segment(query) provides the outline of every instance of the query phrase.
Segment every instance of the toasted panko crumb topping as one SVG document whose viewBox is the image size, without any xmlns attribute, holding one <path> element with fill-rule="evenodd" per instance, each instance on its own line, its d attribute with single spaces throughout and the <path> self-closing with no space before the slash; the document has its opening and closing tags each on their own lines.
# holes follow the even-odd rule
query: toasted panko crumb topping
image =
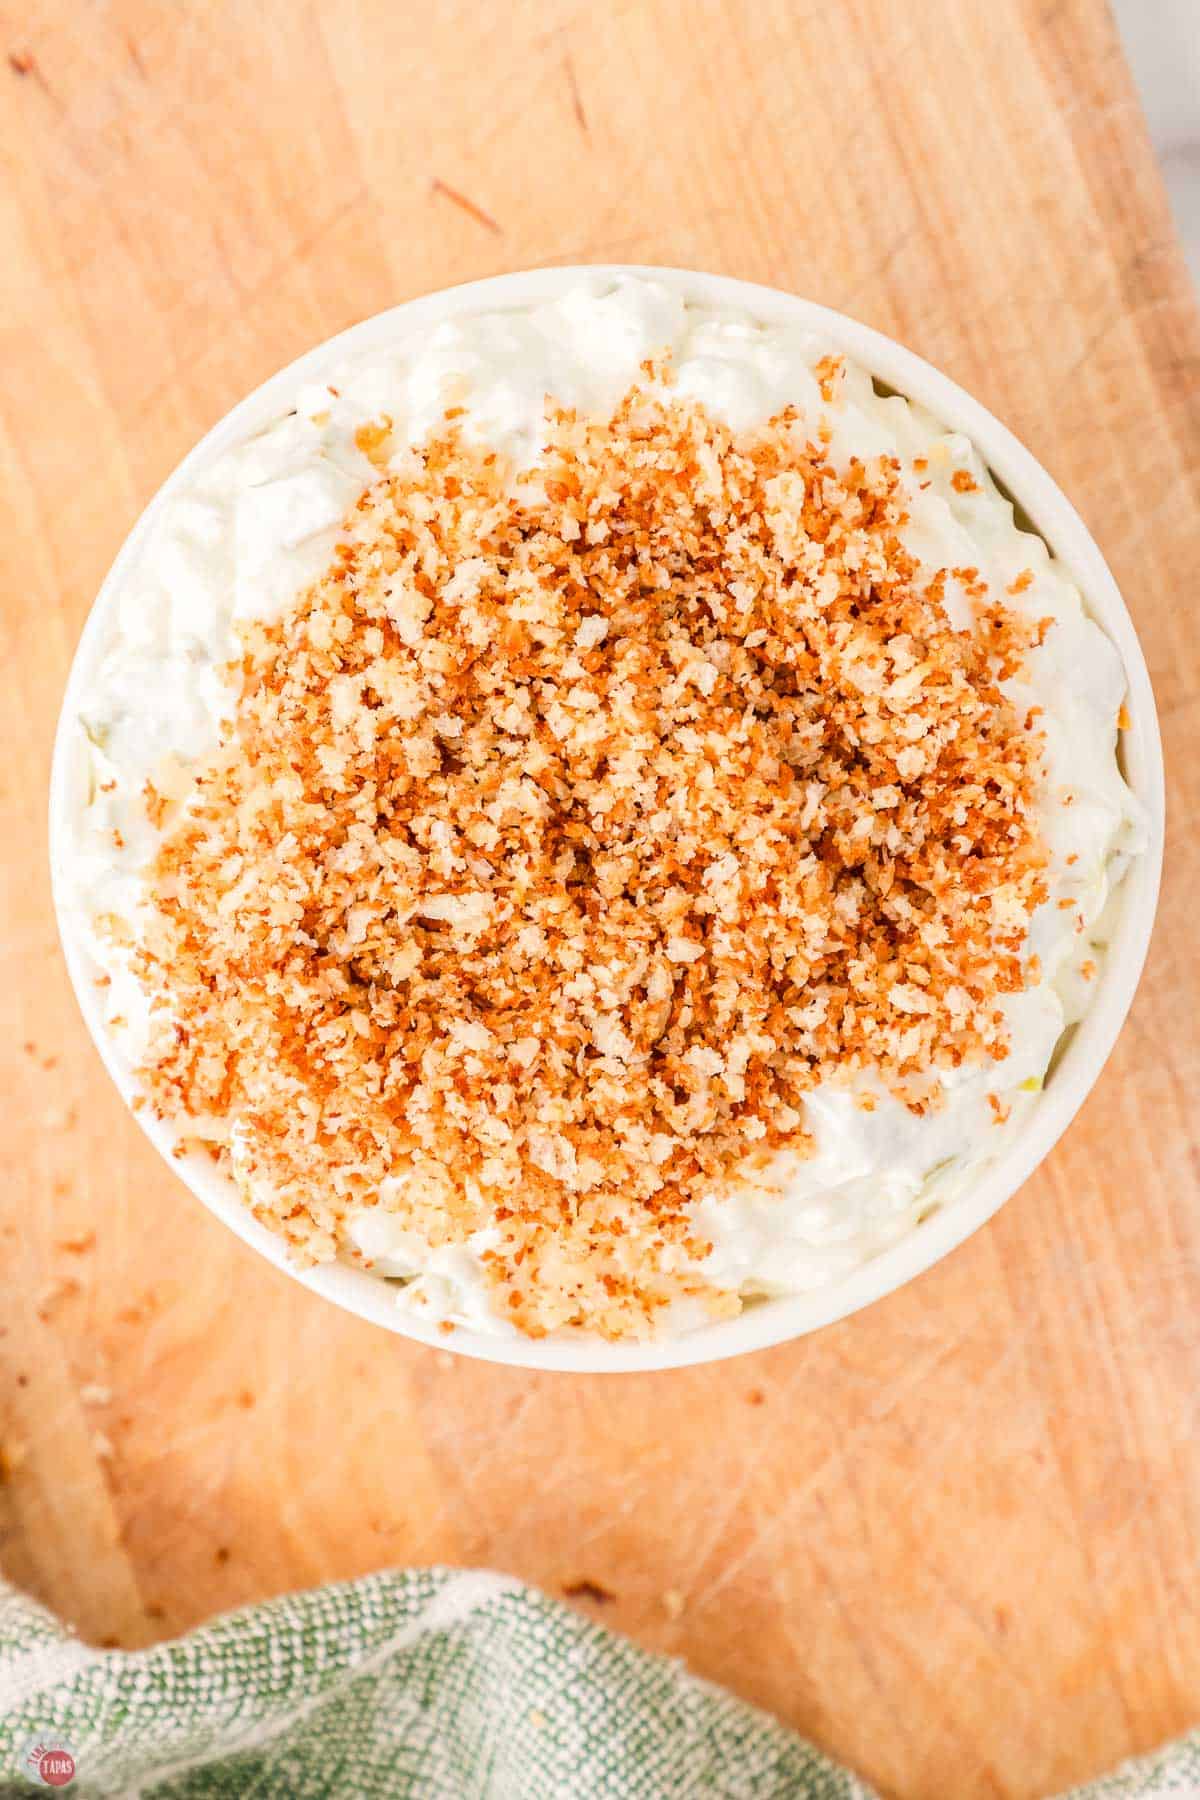
<svg viewBox="0 0 1200 1800">
<path fill-rule="evenodd" d="M 646 1333 L 663 1306 L 691 1295 L 726 1313 L 741 1303 L 705 1282 L 691 1202 L 769 1177 L 776 1152 L 805 1153 L 804 1097 L 818 1082 L 875 1079 L 919 1112 L 936 1102 L 935 1070 L 1006 1054 L 1001 998 L 1027 984 L 1021 951 L 1031 910 L 1047 895 L 1034 804 L 1044 740 L 1000 693 L 1038 632 L 971 585 L 979 629 L 956 632 L 942 603 L 948 572 L 921 569 L 900 544 L 906 496 L 894 460 L 835 470 L 790 411 L 753 433 L 733 434 L 648 365 L 655 386 L 632 390 L 607 422 L 551 412 L 542 462 L 519 474 L 465 437 L 455 418 L 417 452 L 394 446 L 386 421 L 359 437 L 381 474 L 352 511 L 333 564 L 279 624 L 244 626 L 238 711 L 153 865 L 139 974 L 162 998 L 144 1079 L 162 1114 L 226 1121 L 234 1170 L 258 1217 L 311 1260 L 348 1252 L 347 1215 L 380 1204 L 433 1245 L 458 1244 L 485 1228 L 493 1304 L 527 1334 L 580 1325 L 609 1336 Z"/>
</svg>

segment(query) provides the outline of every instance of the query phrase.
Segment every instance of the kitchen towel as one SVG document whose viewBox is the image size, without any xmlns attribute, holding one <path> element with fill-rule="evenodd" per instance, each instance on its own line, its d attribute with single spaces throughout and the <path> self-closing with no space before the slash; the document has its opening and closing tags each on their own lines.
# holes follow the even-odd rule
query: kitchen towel
<svg viewBox="0 0 1200 1800">
<path fill-rule="evenodd" d="M 871 1800 L 870 1789 L 768 1716 L 687 1672 L 680 1663 L 645 1652 L 514 1579 L 491 1573 L 432 1569 L 386 1573 L 285 1597 L 224 1616 L 174 1641 L 139 1652 L 89 1650 L 37 1604 L 0 1583 L 0 1796 L 31 1795 L 50 1788 L 123 1800 L 462 1800 Z M 1094 1800 L 1146 1800 L 1155 1795 L 1200 1795 L 1200 1738 L 1192 1738 L 1078 1792 Z"/>
</svg>

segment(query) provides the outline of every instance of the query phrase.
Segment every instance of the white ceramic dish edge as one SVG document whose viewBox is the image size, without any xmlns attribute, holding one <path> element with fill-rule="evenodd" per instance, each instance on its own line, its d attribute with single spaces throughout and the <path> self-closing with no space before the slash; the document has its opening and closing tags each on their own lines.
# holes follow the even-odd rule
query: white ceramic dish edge
<svg viewBox="0 0 1200 1800">
<path fill-rule="evenodd" d="M 923 359 L 877 331 L 830 309 L 775 289 L 723 276 L 634 265 L 585 265 L 516 272 L 425 295 L 355 325 L 286 366 L 227 413 L 176 467 L 127 537 L 89 612 L 68 678 L 54 750 L 50 789 L 50 840 L 54 901 L 67 965 L 83 1015 L 103 1061 L 127 1104 L 133 1098 L 134 1084 L 105 1028 L 90 957 L 70 928 L 64 901 L 61 848 L 67 820 L 68 730 L 103 638 L 109 605 L 159 509 L 202 465 L 281 415 L 301 381 L 318 378 L 343 358 L 397 342 L 453 316 L 525 306 L 554 297 L 578 279 L 632 275 L 664 282 L 696 304 L 733 308 L 764 323 L 800 325 L 823 332 L 881 381 L 924 406 L 947 427 L 966 434 L 1051 547 L 1122 654 L 1128 678 L 1131 727 L 1123 736 L 1126 774 L 1150 820 L 1150 843 L 1127 875 L 1119 920 L 1095 996 L 1028 1123 L 974 1185 L 896 1244 L 829 1288 L 755 1303 L 741 1315 L 659 1343 L 611 1344 L 581 1337 L 536 1341 L 457 1328 L 449 1335 L 402 1312 L 391 1287 L 363 1271 L 336 1265 L 301 1271 L 290 1264 L 281 1241 L 252 1219 L 229 1182 L 202 1156 L 175 1158 L 171 1128 L 139 1111 L 138 1123 L 196 1197 L 248 1244 L 295 1280 L 354 1314 L 428 1345 L 512 1366 L 593 1373 L 654 1371 L 712 1361 L 773 1346 L 850 1315 L 922 1274 L 984 1224 L 1033 1172 L 1068 1126 L 1104 1067 L 1135 993 L 1153 927 L 1162 856 L 1164 809 L 1161 741 L 1150 679 L 1130 616 L 1101 553 L 1076 510 L 1027 449 L 981 404 Z"/>
</svg>

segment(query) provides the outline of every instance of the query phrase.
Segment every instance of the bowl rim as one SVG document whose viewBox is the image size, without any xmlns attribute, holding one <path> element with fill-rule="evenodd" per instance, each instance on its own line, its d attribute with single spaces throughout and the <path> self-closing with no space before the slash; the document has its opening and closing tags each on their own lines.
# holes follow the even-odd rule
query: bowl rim
<svg viewBox="0 0 1200 1800">
<path fill-rule="evenodd" d="M 201 468 L 287 411 L 298 387 L 348 358 L 403 342 L 447 319 L 538 304 L 581 282 L 632 277 L 660 282 L 695 305 L 731 308 L 761 324 L 798 326 L 822 333 L 884 383 L 970 439 L 989 469 L 1020 506 L 1080 590 L 1089 611 L 1118 647 L 1126 671 L 1131 725 L 1123 734 L 1124 771 L 1149 820 L 1148 844 L 1125 876 L 1120 914 L 1091 1007 L 1071 1036 L 1051 1083 L 1011 1141 L 966 1189 L 893 1245 L 828 1287 L 753 1303 L 736 1318 L 714 1322 L 677 1337 L 637 1344 L 567 1336 L 537 1340 L 457 1326 L 448 1334 L 409 1315 L 396 1304 L 395 1289 L 371 1273 L 336 1263 L 303 1270 L 292 1266 L 283 1242 L 252 1218 L 230 1182 L 197 1152 L 178 1157 L 171 1128 L 138 1109 L 136 1121 L 193 1194 L 244 1241 L 294 1280 L 360 1318 L 427 1345 L 510 1366 L 581 1373 L 649 1372 L 716 1361 L 774 1346 L 851 1315 L 921 1275 L 981 1227 L 1022 1185 L 1066 1130 L 1101 1073 L 1131 1004 L 1151 938 L 1161 871 L 1165 809 L 1161 739 L 1149 672 L 1129 612 L 1096 542 L 1058 485 L 1006 426 L 950 378 L 900 343 L 847 315 L 780 289 L 705 272 L 635 264 L 572 264 L 502 274 L 418 296 L 349 327 L 287 364 L 228 411 L 175 467 L 131 528 L 90 608 L 72 661 L 56 731 L 49 792 L 51 877 L 58 930 L 75 995 L 99 1055 L 128 1106 L 135 1095 L 133 1079 L 105 1026 L 91 956 L 73 929 L 64 874 L 72 729 L 84 685 L 101 649 L 116 595 L 164 504 Z"/>
</svg>

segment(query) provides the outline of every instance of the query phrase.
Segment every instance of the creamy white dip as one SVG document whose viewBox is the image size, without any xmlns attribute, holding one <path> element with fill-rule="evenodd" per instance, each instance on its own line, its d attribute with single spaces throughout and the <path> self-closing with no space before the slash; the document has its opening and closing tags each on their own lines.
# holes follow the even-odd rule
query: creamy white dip
<svg viewBox="0 0 1200 1800">
<path fill-rule="evenodd" d="M 1009 607 L 1054 623 L 1009 694 L 1022 705 L 1041 707 L 1049 760 L 1039 813 L 1051 854 L 1049 898 L 1034 917 L 1026 951 L 1040 960 L 1037 984 L 1006 1002 L 1012 1046 L 1005 1062 L 944 1073 L 945 1105 L 919 1118 L 881 1090 L 869 1113 L 845 1089 L 819 1087 L 807 1102 L 816 1155 L 774 1171 L 762 1194 L 712 1195 L 697 1207 L 701 1235 L 714 1246 L 703 1268 L 714 1283 L 749 1295 L 797 1292 L 838 1279 L 909 1230 L 995 1156 L 1028 1114 L 1065 1029 L 1086 1010 L 1111 923 L 1113 893 L 1145 830 L 1117 763 L 1118 717 L 1126 689 L 1122 661 L 1040 539 L 1020 529 L 970 443 L 904 399 L 878 393 L 866 371 L 849 365 L 831 403 L 824 401 L 813 366 L 837 344 L 802 330 L 762 327 L 740 314 L 698 309 L 651 281 L 597 279 L 541 306 L 457 320 L 340 366 L 324 384 L 301 386 L 287 415 L 198 474 L 187 493 L 164 504 L 116 598 L 107 641 L 79 710 L 73 749 L 75 799 L 60 870 L 74 927 L 112 983 L 104 991 L 115 1042 L 132 1068 L 141 1059 L 151 1001 L 127 967 L 143 893 L 141 872 L 157 845 L 141 799 L 147 778 L 163 793 L 185 793 L 192 765 L 212 747 L 237 698 L 225 668 L 238 652 L 238 621 L 279 615 L 328 562 L 342 518 L 377 473 L 354 445 L 359 426 L 390 416 L 401 441 L 420 442 L 452 406 L 465 408 L 465 428 L 524 465 L 537 460 L 546 397 L 586 412 L 605 412 L 638 376 L 643 359 L 670 351 L 678 389 L 736 427 L 753 426 L 789 404 L 813 427 L 830 427 L 829 460 L 897 456 L 912 497 L 905 544 L 928 568 L 972 568 Z M 480 1259 L 490 1234 L 434 1252 L 382 1206 L 350 1220 L 347 1253 L 405 1281 L 397 1303 L 479 1329 L 512 1332 L 490 1309 Z M 956 625 L 972 628 L 969 597 L 951 577 L 945 603 Z M 951 479 L 965 469 L 977 486 L 960 493 Z M 1028 570 L 1032 578 L 1019 593 L 1005 592 Z M 685 1330 L 692 1317 L 681 1308 L 671 1325 Z M 237 1121 L 230 1141 L 237 1174 Z"/>
</svg>

